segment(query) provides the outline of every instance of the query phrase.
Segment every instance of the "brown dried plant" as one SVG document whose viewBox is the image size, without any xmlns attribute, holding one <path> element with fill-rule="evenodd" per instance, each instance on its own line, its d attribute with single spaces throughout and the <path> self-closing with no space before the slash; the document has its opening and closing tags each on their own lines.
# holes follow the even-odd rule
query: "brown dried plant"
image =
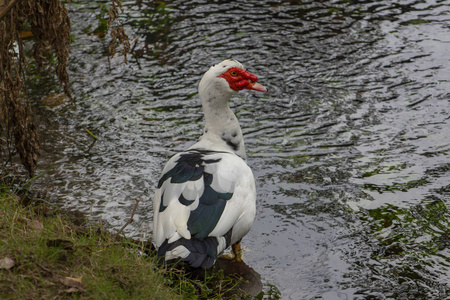
<svg viewBox="0 0 450 300">
<path fill-rule="evenodd" d="M 19 33 L 24 29 L 25 25 L 29 27 L 34 38 L 33 57 L 38 67 L 43 68 L 44 63 L 50 64 L 45 55 L 50 47 L 58 61 L 55 72 L 66 95 L 72 99 L 69 87 L 69 76 L 67 72 L 67 62 L 69 54 L 70 34 L 70 20 L 67 10 L 60 0 L 5 0 L 0 2 L 0 160 L 0 170 L 5 167 L 15 154 L 13 148 L 18 153 L 22 163 L 31 177 L 34 173 L 40 152 L 40 144 L 36 126 L 33 122 L 31 115 L 31 108 L 26 96 L 25 71 L 26 61 L 23 48 L 23 42 Z M 127 64 L 127 54 L 130 50 L 130 43 L 122 26 L 118 25 L 111 29 L 112 40 L 109 47 L 110 55 L 115 56 L 117 43 L 123 44 L 123 54 Z M 112 5 L 109 11 L 108 28 L 114 23 L 119 14 L 119 8 L 123 11 L 121 0 L 112 0 Z"/>
<path fill-rule="evenodd" d="M 11 144 L 13 143 L 22 163 L 31 177 L 34 172 L 40 152 L 40 144 L 36 126 L 31 117 L 31 109 L 26 97 L 25 75 L 24 70 L 26 63 L 23 47 L 23 42 L 19 34 L 23 30 L 25 23 L 29 26 L 34 38 L 33 56 L 38 66 L 42 67 L 45 59 L 43 54 L 45 45 L 50 45 L 59 60 L 56 69 L 56 73 L 66 95 L 71 98 L 69 87 L 69 77 L 66 69 L 69 52 L 70 34 L 70 21 L 67 10 L 59 0 L 5 0 L 0 8 L 0 133 L 7 138 L 3 140 L 1 149 L 8 149 L 8 155 L 1 153 L 3 158 L 10 161 L 13 154 Z M 3 168 L 7 162 L 2 162 Z"/>
<path fill-rule="evenodd" d="M 109 45 L 109 53 L 112 58 L 116 53 L 117 42 L 118 43 L 123 45 L 123 51 L 124 59 L 125 63 L 128 63 L 127 55 L 130 51 L 130 42 L 128 37 L 121 25 L 118 25 L 111 29 L 111 34 L 112 39 Z M 109 8 L 108 28 L 111 28 L 114 23 L 118 17 L 119 13 L 119 7 L 122 13 L 123 11 L 122 4 L 120 0 L 112 0 L 112 5 L 110 9 Z"/>
</svg>

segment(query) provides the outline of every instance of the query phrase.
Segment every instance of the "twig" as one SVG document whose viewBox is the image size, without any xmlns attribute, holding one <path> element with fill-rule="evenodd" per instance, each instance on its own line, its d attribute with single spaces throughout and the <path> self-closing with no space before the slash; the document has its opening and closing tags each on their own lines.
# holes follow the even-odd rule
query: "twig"
<svg viewBox="0 0 450 300">
<path fill-rule="evenodd" d="M 53 275 L 53 271 L 37 263 L 35 263 L 36 265 L 44 271 L 50 274 L 51 275 Z"/>
<path fill-rule="evenodd" d="M 1 5 L 0 8 L 0 19 L 5 15 L 6 15 L 11 8 L 15 5 L 17 0 L 12 0 L 12 1 L 5 5 Z"/>
<path fill-rule="evenodd" d="M 116 234 L 114 237 L 114 240 L 118 240 L 117 239 L 120 233 L 124 232 L 123 231 L 126 227 L 127 226 L 133 222 L 133 218 L 137 208 L 140 201 L 141 200 L 137 199 L 130 218 L 124 225 Z"/>
<path fill-rule="evenodd" d="M 87 133 L 90 134 L 96 141 L 98 139 L 95 135 L 86 128 L 84 128 Z"/>
<path fill-rule="evenodd" d="M 139 41 L 139 38 L 137 37 L 133 39 L 130 43 L 131 44 L 133 44 L 133 46 L 130 51 L 130 53 L 133 53 L 135 48 L 137 45 Z"/>
</svg>

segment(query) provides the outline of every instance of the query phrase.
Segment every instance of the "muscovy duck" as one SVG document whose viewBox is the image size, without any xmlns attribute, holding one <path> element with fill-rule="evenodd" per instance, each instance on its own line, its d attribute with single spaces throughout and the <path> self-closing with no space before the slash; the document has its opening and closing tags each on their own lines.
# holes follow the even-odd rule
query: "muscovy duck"
<svg viewBox="0 0 450 300">
<path fill-rule="evenodd" d="M 240 246 L 240 241 L 249 231 L 254 221 L 256 209 L 256 196 L 255 181 L 251 170 L 246 162 L 246 153 L 241 128 L 235 115 L 229 107 L 228 100 L 240 90 L 249 89 L 264 92 L 268 91 L 258 82 L 257 76 L 245 70 L 240 62 L 230 59 L 213 66 L 203 76 L 199 85 L 199 95 L 201 99 L 205 120 L 204 132 L 199 141 L 185 151 L 174 155 L 167 163 L 163 170 L 154 197 L 153 242 L 158 252 L 159 259 L 169 262 L 182 260 L 194 268 L 211 268 L 220 254 L 231 245 L 235 260 L 242 261 Z"/>
</svg>

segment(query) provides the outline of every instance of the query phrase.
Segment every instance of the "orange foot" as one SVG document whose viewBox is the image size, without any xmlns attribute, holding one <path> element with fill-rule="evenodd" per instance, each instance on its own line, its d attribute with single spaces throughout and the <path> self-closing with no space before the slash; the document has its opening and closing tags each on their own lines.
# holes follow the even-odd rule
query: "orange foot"
<svg viewBox="0 0 450 300">
<path fill-rule="evenodd" d="M 232 251 L 234 255 L 233 263 L 234 262 L 242 262 L 242 254 L 240 242 L 237 243 L 232 245 Z"/>
<path fill-rule="evenodd" d="M 231 261 L 232 262 L 242 262 L 242 252 L 240 242 L 237 243 L 232 245 L 232 253 L 230 254 L 225 254 L 221 256 L 221 257 Z"/>
</svg>

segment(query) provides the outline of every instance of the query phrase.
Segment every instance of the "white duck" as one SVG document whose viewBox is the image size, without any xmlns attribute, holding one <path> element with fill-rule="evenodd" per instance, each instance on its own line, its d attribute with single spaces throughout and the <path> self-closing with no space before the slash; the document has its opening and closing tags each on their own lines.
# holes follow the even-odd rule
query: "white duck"
<svg viewBox="0 0 450 300">
<path fill-rule="evenodd" d="M 164 168 L 155 193 L 153 207 L 154 211 L 153 242 L 158 251 L 158 256 L 166 261 L 184 260 L 192 267 L 211 268 L 222 251 L 231 245 L 236 260 L 241 262 L 240 240 L 249 232 L 254 220 L 256 208 L 256 194 L 254 177 L 250 168 L 246 163 L 246 153 L 241 129 L 236 117 L 229 107 L 228 100 L 240 90 L 249 89 L 265 92 L 267 91 L 261 84 L 257 83 L 257 76 L 245 70 L 242 64 L 234 60 L 226 60 L 208 69 L 199 83 L 199 91 L 205 118 L 204 133 L 198 142 L 185 151 L 177 154 L 170 159 Z"/>
</svg>

